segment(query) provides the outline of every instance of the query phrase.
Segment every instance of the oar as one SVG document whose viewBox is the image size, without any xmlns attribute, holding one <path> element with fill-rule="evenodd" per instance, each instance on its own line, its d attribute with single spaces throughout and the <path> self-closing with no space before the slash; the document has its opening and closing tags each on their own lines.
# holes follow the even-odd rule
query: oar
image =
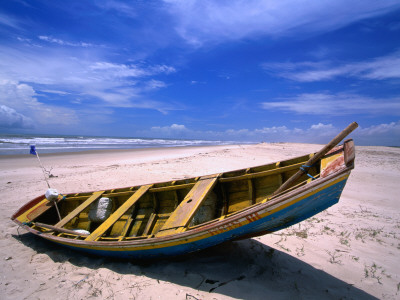
<svg viewBox="0 0 400 300">
<path fill-rule="evenodd" d="M 327 153 L 332 149 L 344 138 L 357 128 L 359 126 L 355 121 L 348 126 L 333 139 L 323 148 L 311 158 L 307 162 L 305 165 L 308 167 L 310 167 Z M 293 175 L 272 194 L 274 196 L 279 193 L 285 190 L 293 184 L 297 180 L 308 171 L 303 168 L 301 168 L 298 172 Z"/>
</svg>

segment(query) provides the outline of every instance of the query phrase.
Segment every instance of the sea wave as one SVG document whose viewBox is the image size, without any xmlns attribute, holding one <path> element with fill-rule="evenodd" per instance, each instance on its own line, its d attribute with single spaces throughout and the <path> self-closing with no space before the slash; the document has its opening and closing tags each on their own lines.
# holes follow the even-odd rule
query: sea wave
<svg viewBox="0 0 400 300">
<path fill-rule="evenodd" d="M 66 152 L 70 152 L 105 149 L 126 149 L 141 148 L 164 147 L 178 147 L 191 146 L 214 145 L 222 145 L 231 144 L 235 142 L 223 141 L 195 140 L 185 139 L 172 139 L 150 138 L 128 138 L 106 137 L 63 136 L 41 136 L 15 135 L 11 136 L 3 135 L 0 138 L 0 155 L 21 154 L 27 153 L 30 145 L 35 145 L 38 152 L 43 153 Z"/>
</svg>

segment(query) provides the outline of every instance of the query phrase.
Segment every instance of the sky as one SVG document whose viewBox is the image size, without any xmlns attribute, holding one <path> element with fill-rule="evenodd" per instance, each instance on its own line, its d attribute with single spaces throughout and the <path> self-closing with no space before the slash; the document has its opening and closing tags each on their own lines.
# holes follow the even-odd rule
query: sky
<svg viewBox="0 0 400 300">
<path fill-rule="evenodd" d="M 351 135 L 359 145 L 400 146 L 400 2 L 396 0 L 322 0 L 318 1 L 288 0 L 222 0 L 218 1 L 200 0 L 70 1 L 7 0 L 0 3 L 0 133 L 51 134 L 174 138 L 263 142 L 303 142 L 326 143 L 350 123 L 356 120 L 360 127 Z"/>
</svg>

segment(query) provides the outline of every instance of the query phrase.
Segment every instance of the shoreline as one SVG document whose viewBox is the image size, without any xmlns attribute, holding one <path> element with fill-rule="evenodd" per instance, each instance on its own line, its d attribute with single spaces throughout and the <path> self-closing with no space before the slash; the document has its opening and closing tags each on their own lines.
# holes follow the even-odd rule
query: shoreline
<svg viewBox="0 0 400 300">
<path fill-rule="evenodd" d="M 68 152 L 79 152 L 105 150 L 127 149 L 152 148 L 158 147 L 163 148 L 176 147 L 199 146 L 227 145 L 241 143 L 236 141 L 211 140 L 191 139 L 148 138 L 132 137 L 128 138 L 118 137 L 110 137 L 72 136 L 54 135 L 50 136 L 30 135 L 21 136 L 17 135 L 12 135 L 8 136 L 0 133 L 0 155 L 14 155 L 25 154 L 31 145 L 35 145 L 41 154 L 47 153 Z M 241 142 L 245 144 L 253 144 L 257 142 Z"/>
<path fill-rule="evenodd" d="M 118 154 L 122 154 L 139 152 L 155 152 L 159 151 L 174 152 L 181 152 L 182 149 L 188 150 L 212 148 L 218 149 L 219 148 L 244 147 L 254 145 L 263 145 L 263 144 L 272 146 L 277 145 L 297 145 L 301 146 L 306 145 L 320 146 L 321 149 L 325 144 L 305 143 L 283 142 L 273 142 L 269 143 L 265 142 L 253 143 L 242 143 L 237 143 L 218 145 L 206 145 L 174 146 L 130 148 L 129 149 L 123 148 L 96 149 L 72 151 L 63 151 L 47 153 L 42 153 L 38 151 L 40 157 L 48 157 L 71 156 L 98 155 L 106 155 L 112 153 Z M 6 159 L 21 159 L 31 156 L 29 153 L 29 148 L 26 149 L 26 154 L 0 154 L 0 161 Z M 392 149 L 399 149 L 400 146 L 389 146 L 361 145 L 355 145 L 357 149 L 367 149 L 365 148 L 383 149 L 387 148 Z"/>
<path fill-rule="evenodd" d="M 176 146 L 154 147 L 133 148 L 127 149 L 116 148 L 114 149 L 96 149 L 77 151 L 64 151 L 48 153 L 42 153 L 38 151 L 40 157 L 46 157 L 69 156 L 92 155 L 99 154 L 118 153 L 122 153 L 150 151 L 154 150 L 159 151 L 171 149 L 172 151 L 180 149 L 187 149 L 191 150 L 192 149 L 199 148 L 228 147 L 242 145 L 240 144 L 227 144 L 225 145 L 206 145 L 192 146 L 194 145 L 188 146 Z M 22 158 L 26 157 L 31 154 L 29 153 L 29 149 L 27 148 L 26 154 L 1 154 L 0 159 L 11 158 Z"/>
</svg>

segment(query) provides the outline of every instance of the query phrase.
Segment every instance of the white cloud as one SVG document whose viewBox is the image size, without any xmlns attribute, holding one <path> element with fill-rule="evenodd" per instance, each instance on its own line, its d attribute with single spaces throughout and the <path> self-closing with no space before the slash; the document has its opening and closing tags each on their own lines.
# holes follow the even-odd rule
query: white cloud
<svg viewBox="0 0 400 300">
<path fill-rule="evenodd" d="M 366 0 L 362 1 L 328 0 L 324 1 L 266 0 L 262 1 L 256 0 L 226 0 L 222 1 L 202 0 L 165 0 L 167 7 L 176 22 L 176 32 L 189 43 L 199 46 L 207 42 L 217 43 L 223 41 L 255 37 L 266 35 L 274 37 L 295 34 L 301 29 L 303 35 L 309 33 L 330 31 L 347 25 L 353 22 L 383 14 L 400 7 L 399 2 L 395 0 L 383 1 Z"/>
<path fill-rule="evenodd" d="M 50 36 L 39 36 L 38 38 L 43 41 L 60 45 L 64 46 L 79 47 L 93 47 L 97 45 L 95 45 L 90 43 L 82 42 L 71 42 L 60 39 L 54 38 Z"/>
<path fill-rule="evenodd" d="M 66 125 L 79 124 L 79 119 L 74 111 L 67 108 L 44 104 L 37 100 L 35 90 L 28 84 L 8 80 L 0 79 L 0 104 L 2 107 L 4 120 L 8 119 L 7 124 L 13 119 L 17 122 L 14 123 L 15 128 L 23 128 L 32 127 L 33 122 L 36 126 L 57 125 Z"/>
<path fill-rule="evenodd" d="M 344 128 L 339 128 L 331 124 L 325 124 L 320 122 L 304 129 L 298 128 L 290 128 L 286 126 L 276 126 L 252 129 L 230 129 L 223 131 L 210 131 L 192 130 L 184 125 L 174 124 L 170 126 L 158 127 L 152 127 L 151 130 L 141 132 L 142 136 L 155 137 L 183 138 L 196 139 L 217 140 L 243 142 L 285 142 L 326 144 L 338 134 Z M 356 145 L 372 145 L 395 146 L 400 146 L 400 121 L 390 123 L 374 125 L 367 127 L 360 126 L 349 136 L 355 139 Z"/>
<path fill-rule="evenodd" d="M 163 88 L 167 86 L 167 84 L 165 82 L 153 79 L 145 83 L 146 88 L 149 90 L 153 90 Z"/>
<path fill-rule="evenodd" d="M 292 63 L 288 62 L 284 63 L 266 63 L 262 64 L 262 68 L 273 75 L 301 82 L 309 82 L 329 80 L 339 77 L 351 77 L 360 79 L 375 80 L 396 79 L 400 78 L 400 51 L 391 54 L 366 61 L 339 64 L 326 61 L 314 62 L 302 62 Z"/>
<path fill-rule="evenodd" d="M 12 129 L 23 128 L 33 128 L 33 120 L 19 113 L 15 110 L 11 108 L 4 105 L 0 105 L 0 128 L 8 128 Z"/>
<path fill-rule="evenodd" d="M 394 138 L 400 136 L 400 121 L 396 122 L 392 122 L 388 124 L 383 124 L 375 125 L 365 128 L 360 128 L 359 133 L 360 136 L 368 136 L 381 135 L 391 133 L 395 133 Z"/>
<path fill-rule="evenodd" d="M 171 109 L 175 109 L 172 104 L 161 105 L 160 102 L 149 99 L 145 96 L 148 91 L 166 87 L 165 83 L 153 77 L 162 74 L 170 74 L 176 71 L 174 67 L 166 65 L 147 65 L 143 63 L 131 64 L 114 63 L 103 59 L 102 52 L 96 48 L 88 49 L 72 48 L 65 52 L 63 49 L 37 48 L 31 47 L 11 48 L 0 45 L 0 77 L 15 82 L 26 82 L 43 92 L 54 91 L 61 95 L 63 92 L 80 99 L 81 104 L 91 100 L 98 100 L 98 106 L 102 105 L 118 107 L 143 107 L 158 110 L 164 113 Z"/>
<path fill-rule="evenodd" d="M 335 134 L 337 129 L 331 124 L 320 124 L 313 125 L 308 129 L 305 130 L 297 128 L 291 129 L 285 126 L 280 126 L 266 127 L 252 130 L 248 129 L 228 129 L 224 131 L 209 131 L 193 130 L 188 128 L 184 125 L 174 124 L 170 126 L 158 127 L 152 127 L 150 131 L 141 133 L 147 136 L 155 137 L 164 136 L 162 137 L 179 138 L 204 139 L 217 140 L 248 141 L 259 142 L 263 141 L 270 142 L 315 142 L 317 143 L 322 140 L 326 140 L 327 137 L 333 137 Z"/>
<path fill-rule="evenodd" d="M 338 134 L 344 128 L 338 128 L 331 124 L 318 123 L 310 126 L 311 127 L 305 129 L 293 128 L 289 128 L 285 126 L 256 129 L 248 132 L 249 137 L 253 135 L 254 140 L 262 140 L 268 142 L 296 142 L 319 143 L 323 144 L 328 142 Z M 350 137 L 354 138 L 356 145 L 373 145 L 396 146 L 400 146 L 400 121 L 399 121 L 386 124 L 386 123 L 364 127 L 360 125 L 350 136 Z"/>
<path fill-rule="evenodd" d="M 93 71 L 94 74 L 99 74 L 102 76 L 111 78 L 130 77 L 142 77 L 150 75 L 152 73 L 149 71 L 134 65 L 118 64 L 107 62 L 95 62 L 88 67 Z"/>
<path fill-rule="evenodd" d="M 361 127 L 355 131 L 354 135 L 355 137 L 355 141 L 361 145 L 373 145 L 396 146 L 400 146 L 400 121 L 395 122 L 387 123 L 382 124 L 374 125 L 367 127 Z"/>
<path fill-rule="evenodd" d="M 153 74 L 158 74 L 162 73 L 169 74 L 176 72 L 176 69 L 174 67 L 165 65 L 157 65 L 149 67 L 149 71 Z"/>
<path fill-rule="evenodd" d="M 315 130 L 332 130 L 334 128 L 332 124 L 328 124 L 326 125 L 322 123 L 317 123 L 319 124 L 312 125 L 310 128 L 310 129 Z"/>
<path fill-rule="evenodd" d="M 3 79 L 0 78 L 0 103 L 13 108 L 17 110 L 31 110 L 37 108 L 40 104 L 35 97 L 36 93 L 32 87 L 26 84 L 15 81 Z"/>
<path fill-rule="evenodd" d="M 150 130 L 145 130 L 140 132 L 139 135 L 160 138 L 158 137 L 167 138 L 178 138 L 176 139 L 186 138 L 193 139 L 194 131 L 188 129 L 185 125 L 179 124 L 173 124 L 169 126 L 155 126 L 150 128 Z"/>
<path fill-rule="evenodd" d="M 259 128 L 252 130 L 247 129 L 233 130 L 228 130 L 224 133 L 232 139 L 236 139 L 240 138 L 246 140 L 258 141 L 273 142 L 293 142 L 316 143 L 324 143 L 329 141 L 329 138 L 333 138 L 339 131 L 331 124 L 317 123 L 319 124 L 311 125 L 309 129 L 289 128 L 286 126 L 278 126 Z"/>
<path fill-rule="evenodd" d="M 379 99 L 360 96 L 360 95 L 341 93 L 337 94 L 321 93 L 306 93 L 291 97 L 281 98 L 280 101 L 268 102 L 262 102 L 261 107 L 267 110 L 277 110 L 291 112 L 308 115 L 328 115 L 339 116 L 356 114 L 375 115 L 380 116 L 384 115 L 389 116 L 400 116 L 400 98 L 383 98 Z"/>
<path fill-rule="evenodd" d="M 181 133 L 189 130 L 184 126 L 186 125 L 173 124 L 169 126 L 159 127 L 161 126 L 155 126 L 151 128 L 151 131 L 159 133 L 164 133 L 169 135 L 172 134 Z"/>
<path fill-rule="evenodd" d="M 40 92 L 48 93 L 53 94 L 63 95 L 67 95 L 72 94 L 64 91 L 57 90 L 41 89 Z"/>
</svg>

